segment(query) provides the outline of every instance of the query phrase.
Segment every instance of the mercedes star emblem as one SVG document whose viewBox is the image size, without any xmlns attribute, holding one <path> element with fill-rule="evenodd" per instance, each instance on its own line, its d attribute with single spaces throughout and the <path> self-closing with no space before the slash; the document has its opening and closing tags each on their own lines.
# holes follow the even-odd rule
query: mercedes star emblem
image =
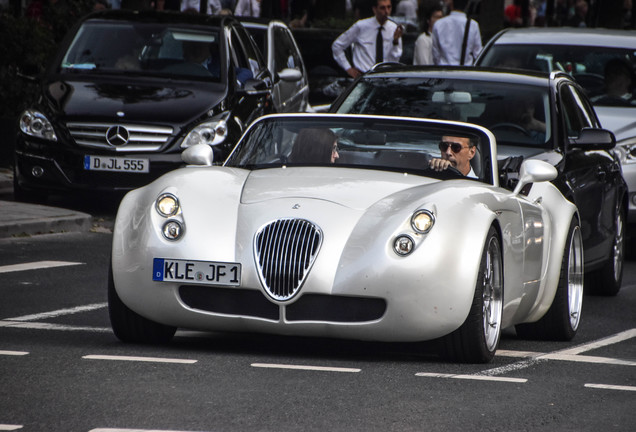
<svg viewBox="0 0 636 432">
<path fill-rule="evenodd" d="M 129 141 L 130 135 L 128 131 L 125 127 L 121 126 L 113 126 L 108 129 L 106 133 L 106 139 L 107 143 L 113 146 L 119 146 L 124 145 Z"/>
</svg>

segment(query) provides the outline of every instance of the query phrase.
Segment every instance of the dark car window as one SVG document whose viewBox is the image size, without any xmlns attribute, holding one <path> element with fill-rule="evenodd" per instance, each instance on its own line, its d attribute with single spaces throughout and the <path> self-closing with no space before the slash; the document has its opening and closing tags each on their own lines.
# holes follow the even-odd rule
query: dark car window
<svg viewBox="0 0 636 432">
<path fill-rule="evenodd" d="M 284 27 L 274 27 L 274 39 L 276 46 L 274 47 L 275 57 L 275 72 L 279 72 L 286 68 L 291 68 L 302 69 L 302 60 L 298 53 L 297 49 L 296 49 L 290 33 Z"/>
<path fill-rule="evenodd" d="M 232 54 L 233 60 L 237 69 L 237 80 L 243 85 L 247 79 L 257 77 L 262 73 L 265 68 L 264 62 L 255 44 L 243 27 L 233 26 L 231 34 L 231 38 Z"/>
<path fill-rule="evenodd" d="M 550 106 L 547 88 L 520 85 L 515 83 L 490 83 L 482 81 L 407 77 L 373 77 L 359 81 L 337 110 L 338 113 L 357 113 L 412 116 L 474 123 L 490 128 L 500 142 L 513 145 L 540 147 L 549 147 L 552 126 L 550 120 Z M 535 122 L 532 127 L 524 127 L 530 114 Z"/>
<path fill-rule="evenodd" d="M 222 80 L 223 61 L 220 51 L 219 31 L 203 27 L 183 27 L 158 23 L 87 21 L 82 26 L 64 56 L 60 65 L 60 72 L 107 73 L 121 74 L 123 70 L 128 73 L 180 76 L 217 81 Z"/>
<path fill-rule="evenodd" d="M 595 105 L 616 106 L 623 106 L 636 102 L 634 96 L 636 81 L 634 73 L 636 69 L 636 51 L 632 48 L 620 48 L 595 46 L 516 44 L 495 44 L 485 52 L 479 62 L 480 66 L 504 67 L 524 69 L 539 70 L 546 72 L 563 71 L 571 75 L 584 89 Z M 607 93 L 607 88 L 605 80 L 606 66 L 617 60 L 625 65 L 630 74 L 631 84 L 620 99 L 613 100 L 601 97 Z"/>
<path fill-rule="evenodd" d="M 573 137 L 578 136 L 583 128 L 590 128 L 595 126 L 595 119 L 592 117 L 588 107 L 584 99 L 572 85 L 562 85 L 560 89 L 560 93 L 566 129 L 568 135 Z"/>
</svg>

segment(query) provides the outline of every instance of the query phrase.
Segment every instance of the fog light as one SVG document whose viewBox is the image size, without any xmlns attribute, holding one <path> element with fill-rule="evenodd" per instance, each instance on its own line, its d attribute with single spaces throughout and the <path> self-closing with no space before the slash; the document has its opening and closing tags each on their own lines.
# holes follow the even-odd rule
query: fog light
<svg viewBox="0 0 636 432">
<path fill-rule="evenodd" d="M 411 224 L 413 229 L 417 232 L 421 234 L 426 234 L 433 227 L 435 220 L 434 216 L 430 211 L 426 210 L 418 210 L 413 216 L 411 220 Z"/>
<path fill-rule="evenodd" d="M 34 166 L 31 171 L 31 172 L 33 176 L 38 178 L 43 176 L 44 174 L 44 169 L 40 166 Z"/>
<path fill-rule="evenodd" d="M 177 240 L 181 237 L 183 233 L 183 229 L 182 225 L 178 222 L 173 220 L 174 221 L 169 221 L 164 224 L 162 232 L 164 237 L 169 240 Z"/>
<path fill-rule="evenodd" d="M 411 253 L 413 249 L 414 245 L 413 241 L 410 237 L 405 235 L 401 235 L 395 239 L 393 247 L 395 252 L 401 256 L 405 256 Z"/>
</svg>

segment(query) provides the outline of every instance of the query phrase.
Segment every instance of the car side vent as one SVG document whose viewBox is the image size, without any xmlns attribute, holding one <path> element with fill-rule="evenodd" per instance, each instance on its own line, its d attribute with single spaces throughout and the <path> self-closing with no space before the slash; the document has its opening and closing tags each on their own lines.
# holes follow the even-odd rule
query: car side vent
<svg viewBox="0 0 636 432">
<path fill-rule="evenodd" d="M 256 234 L 254 244 L 254 251 L 261 282 L 271 297 L 276 300 L 283 301 L 290 299 L 299 291 L 319 251 L 322 241 L 322 231 L 314 224 L 304 219 L 280 219 L 266 225 Z"/>
</svg>

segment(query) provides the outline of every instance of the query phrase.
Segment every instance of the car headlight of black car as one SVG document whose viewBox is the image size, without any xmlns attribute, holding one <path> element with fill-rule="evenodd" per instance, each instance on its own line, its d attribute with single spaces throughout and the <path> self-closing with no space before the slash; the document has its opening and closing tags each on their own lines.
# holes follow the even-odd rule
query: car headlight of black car
<svg viewBox="0 0 636 432">
<path fill-rule="evenodd" d="M 226 139 L 228 132 L 227 123 L 225 119 L 219 119 L 215 120 L 207 120 L 194 127 L 184 139 L 181 145 L 182 148 L 187 148 L 197 144 L 217 145 L 221 143 Z"/>
<path fill-rule="evenodd" d="M 632 164 L 636 163 L 636 137 L 634 137 L 618 142 L 614 150 L 615 153 L 619 159 L 622 164 Z"/>
<path fill-rule="evenodd" d="M 27 135 L 39 138 L 41 138 L 53 141 L 57 141 L 57 137 L 50 121 L 46 117 L 45 115 L 38 111 L 32 110 L 26 110 L 21 115 L 19 124 L 20 126 L 20 130 Z"/>
</svg>

